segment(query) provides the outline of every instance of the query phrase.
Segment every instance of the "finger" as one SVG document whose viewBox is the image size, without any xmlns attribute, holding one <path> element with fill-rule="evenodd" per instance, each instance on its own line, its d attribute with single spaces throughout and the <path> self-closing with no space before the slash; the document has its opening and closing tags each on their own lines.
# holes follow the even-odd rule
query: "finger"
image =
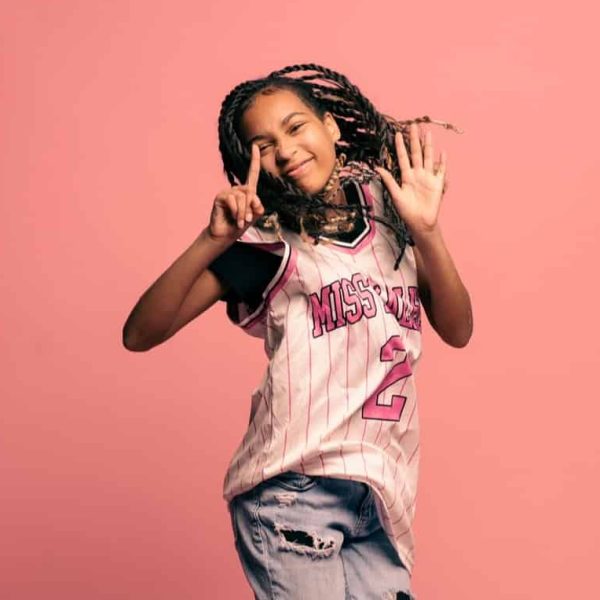
<svg viewBox="0 0 600 600">
<path fill-rule="evenodd" d="M 418 127 L 416 123 L 411 123 L 410 130 L 411 156 L 413 168 L 423 168 L 422 159 L 422 151 L 420 142 L 419 137 L 419 131 Z"/>
<path fill-rule="evenodd" d="M 260 151 L 258 145 L 255 143 L 253 143 L 251 149 L 251 159 L 247 179 L 246 184 L 251 191 L 256 192 L 260 169 Z"/>
<path fill-rule="evenodd" d="M 257 195 L 253 195 L 250 200 L 249 206 L 251 211 L 250 216 L 250 220 L 254 220 L 258 218 L 264 214 L 265 210 L 258 196 Z"/>
<path fill-rule="evenodd" d="M 230 193 L 226 195 L 225 201 L 226 205 L 229 219 L 235 222 L 237 211 L 237 204 L 234 193 Z"/>
<path fill-rule="evenodd" d="M 251 223 L 253 215 L 252 206 L 254 194 L 249 191 L 246 195 L 245 211 L 244 215 L 246 223 Z"/>
<path fill-rule="evenodd" d="M 408 181 L 411 168 L 410 162 L 402 134 L 401 132 L 397 132 L 395 138 L 396 150 L 398 158 L 398 163 L 400 168 L 402 181 L 404 182 Z"/>
<path fill-rule="evenodd" d="M 235 192 L 236 206 L 236 214 L 235 216 L 238 228 L 242 229 L 246 223 L 244 223 L 246 208 L 246 194 L 241 192 Z"/>
<path fill-rule="evenodd" d="M 442 149 L 439 161 L 439 165 L 436 174 L 437 175 L 441 176 L 443 179 L 446 175 L 447 169 L 447 156 L 446 152 Z"/>
<path fill-rule="evenodd" d="M 424 160 L 423 167 L 428 171 L 432 171 L 433 167 L 433 162 L 434 152 L 433 148 L 432 135 L 429 130 L 425 132 L 424 143 Z"/>
<path fill-rule="evenodd" d="M 249 191 L 244 194 L 245 198 L 244 197 L 243 212 L 242 214 L 245 220 L 246 225 L 247 224 L 251 223 L 252 219 L 252 200 L 255 194 Z"/>
<path fill-rule="evenodd" d="M 388 190 L 392 195 L 397 192 L 399 188 L 398 184 L 391 173 L 385 169 L 381 167 L 374 167 L 374 169 L 381 177 L 384 183 Z"/>
</svg>

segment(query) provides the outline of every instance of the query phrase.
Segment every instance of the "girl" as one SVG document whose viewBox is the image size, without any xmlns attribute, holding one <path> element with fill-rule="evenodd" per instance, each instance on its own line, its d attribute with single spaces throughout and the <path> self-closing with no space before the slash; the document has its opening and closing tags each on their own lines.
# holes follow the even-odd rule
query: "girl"
<svg viewBox="0 0 600 600">
<path fill-rule="evenodd" d="M 216 194 L 209 222 L 193 243 L 141 297 L 124 326 L 123 339 L 127 349 L 142 352 L 162 343 L 220 299 L 226 302 L 228 318 L 249 334 L 263 338 L 269 365 L 251 397 L 249 427 L 227 470 L 223 493 L 231 514 L 235 544 L 245 573 L 257 599 L 411 598 L 410 575 L 414 563 L 413 528 L 419 456 L 419 431 L 414 373 L 421 351 L 421 304 L 439 337 L 454 347 L 465 347 L 472 333 L 471 303 L 442 238 L 437 215 L 445 189 L 446 153 L 435 164 L 431 132 L 421 137 L 417 122 L 433 122 L 428 117 L 400 122 L 380 113 L 343 75 L 315 64 L 291 66 L 235 87 L 224 100 L 219 119 L 220 150 L 230 186 Z"/>
</svg>

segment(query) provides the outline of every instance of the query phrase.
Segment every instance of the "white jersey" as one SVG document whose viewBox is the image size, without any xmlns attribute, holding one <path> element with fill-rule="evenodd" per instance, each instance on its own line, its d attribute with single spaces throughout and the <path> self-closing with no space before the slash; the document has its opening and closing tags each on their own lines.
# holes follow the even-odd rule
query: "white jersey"
<svg viewBox="0 0 600 600">
<path fill-rule="evenodd" d="M 399 250 L 393 229 L 366 219 L 364 232 L 352 242 L 330 241 L 315 245 L 304 242 L 297 233 L 282 230 L 283 243 L 273 234 L 250 226 L 239 240 L 282 256 L 281 266 L 263 293 L 263 302 L 251 311 L 243 302 L 238 305 L 238 316 L 229 318 L 251 335 L 264 338 L 269 364 L 258 386 L 252 394 L 249 427 L 232 458 L 224 480 L 223 497 L 227 502 L 264 480 L 288 470 L 312 475 L 352 479 L 373 487 L 378 516 L 399 557 L 410 572 L 415 562 L 412 525 L 415 510 L 419 457 L 419 427 L 414 372 L 421 353 L 421 320 L 414 249 L 408 244 L 398 270 L 393 269 Z M 356 184 L 361 202 L 374 207 L 374 215 L 383 216 L 382 184 L 378 178 L 367 184 Z"/>
</svg>

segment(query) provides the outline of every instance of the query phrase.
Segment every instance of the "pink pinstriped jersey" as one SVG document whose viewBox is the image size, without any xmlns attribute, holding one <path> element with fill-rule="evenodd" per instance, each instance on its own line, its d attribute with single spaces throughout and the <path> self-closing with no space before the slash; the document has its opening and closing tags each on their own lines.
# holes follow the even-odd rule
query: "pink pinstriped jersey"
<svg viewBox="0 0 600 600">
<path fill-rule="evenodd" d="M 399 250 L 393 231 L 382 224 L 367 220 L 365 230 L 352 242 L 331 241 L 314 245 L 303 242 L 299 235 L 283 229 L 283 243 L 274 234 L 250 227 L 239 240 L 282 256 L 281 266 L 263 293 L 263 302 L 251 312 L 243 302 L 238 305 L 238 316 L 229 318 L 251 335 L 263 338 L 269 363 L 261 381 L 252 394 L 249 427 L 232 458 L 224 480 L 223 497 L 228 501 L 268 478 L 287 470 L 313 475 L 344 478 L 365 482 L 373 488 L 378 515 L 386 532 L 404 565 L 412 572 L 414 557 L 413 528 L 419 464 L 419 427 L 414 372 L 421 353 L 421 315 L 414 250 L 408 244 L 398 270 L 393 269 Z M 382 184 L 378 178 L 368 184 L 356 185 L 361 203 L 373 206 L 374 214 L 383 216 Z"/>
</svg>

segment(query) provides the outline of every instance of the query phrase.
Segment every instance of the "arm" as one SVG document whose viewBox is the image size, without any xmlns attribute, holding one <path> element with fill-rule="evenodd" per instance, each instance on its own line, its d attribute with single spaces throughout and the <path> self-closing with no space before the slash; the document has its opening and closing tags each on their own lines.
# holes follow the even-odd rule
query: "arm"
<svg viewBox="0 0 600 600">
<path fill-rule="evenodd" d="M 123 345 L 130 351 L 146 351 L 163 342 L 191 320 L 206 310 L 228 290 L 211 271 L 205 268 L 235 240 L 215 240 L 206 227 L 192 244 L 151 286 L 141 297 L 131 312 L 123 328 Z"/>
<path fill-rule="evenodd" d="M 131 351 L 145 351 L 163 342 L 191 320 L 206 310 L 227 292 L 227 288 L 207 267 L 240 237 L 248 227 L 264 214 L 264 209 L 256 193 L 260 167 L 260 152 L 257 145 L 253 143 L 247 183 L 222 190 L 216 196 L 211 213 L 209 226 L 205 228 L 192 244 L 159 278 L 142 296 L 130 314 L 123 328 L 123 345 Z"/>
<path fill-rule="evenodd" d="M 419 294 L 431 325 L 445 342 L 454 347 L 460 348 L 466 346 L 472 335 L 473 325 L 472 309 L 469 294 L 462 282 L 442 237 L 440 228 L 437 227 L 429 233 L 413 235 L 415 242 L 414 251 L 417 267 Z"/>
<path fill-rule="evenodd" d="M 439 161 L 434 164 L 434 153 L 431 132 L 427 131 L 424 137 L 424 147 L 422 148 L 417 124 L 413 122 L 410 127 L 411 156 L 410 160 L 401 132 L 396 132 L 396 147 L 402 182 L 397 182 L 389 171 L 380 167 L 375 167 L 387 188 L 397 212 L 407 225 L 415 242 L 414 250 L 420 296 L 423 298 L 426 311 L 432 325 L 443 340 L 454 347 L 464 347 L 472 335 L 472 315 L 469 295 L 460 278 L 442 238 L 438 220 L 447 166 L 446 152 L 442 151 Z"/>
</svg>

